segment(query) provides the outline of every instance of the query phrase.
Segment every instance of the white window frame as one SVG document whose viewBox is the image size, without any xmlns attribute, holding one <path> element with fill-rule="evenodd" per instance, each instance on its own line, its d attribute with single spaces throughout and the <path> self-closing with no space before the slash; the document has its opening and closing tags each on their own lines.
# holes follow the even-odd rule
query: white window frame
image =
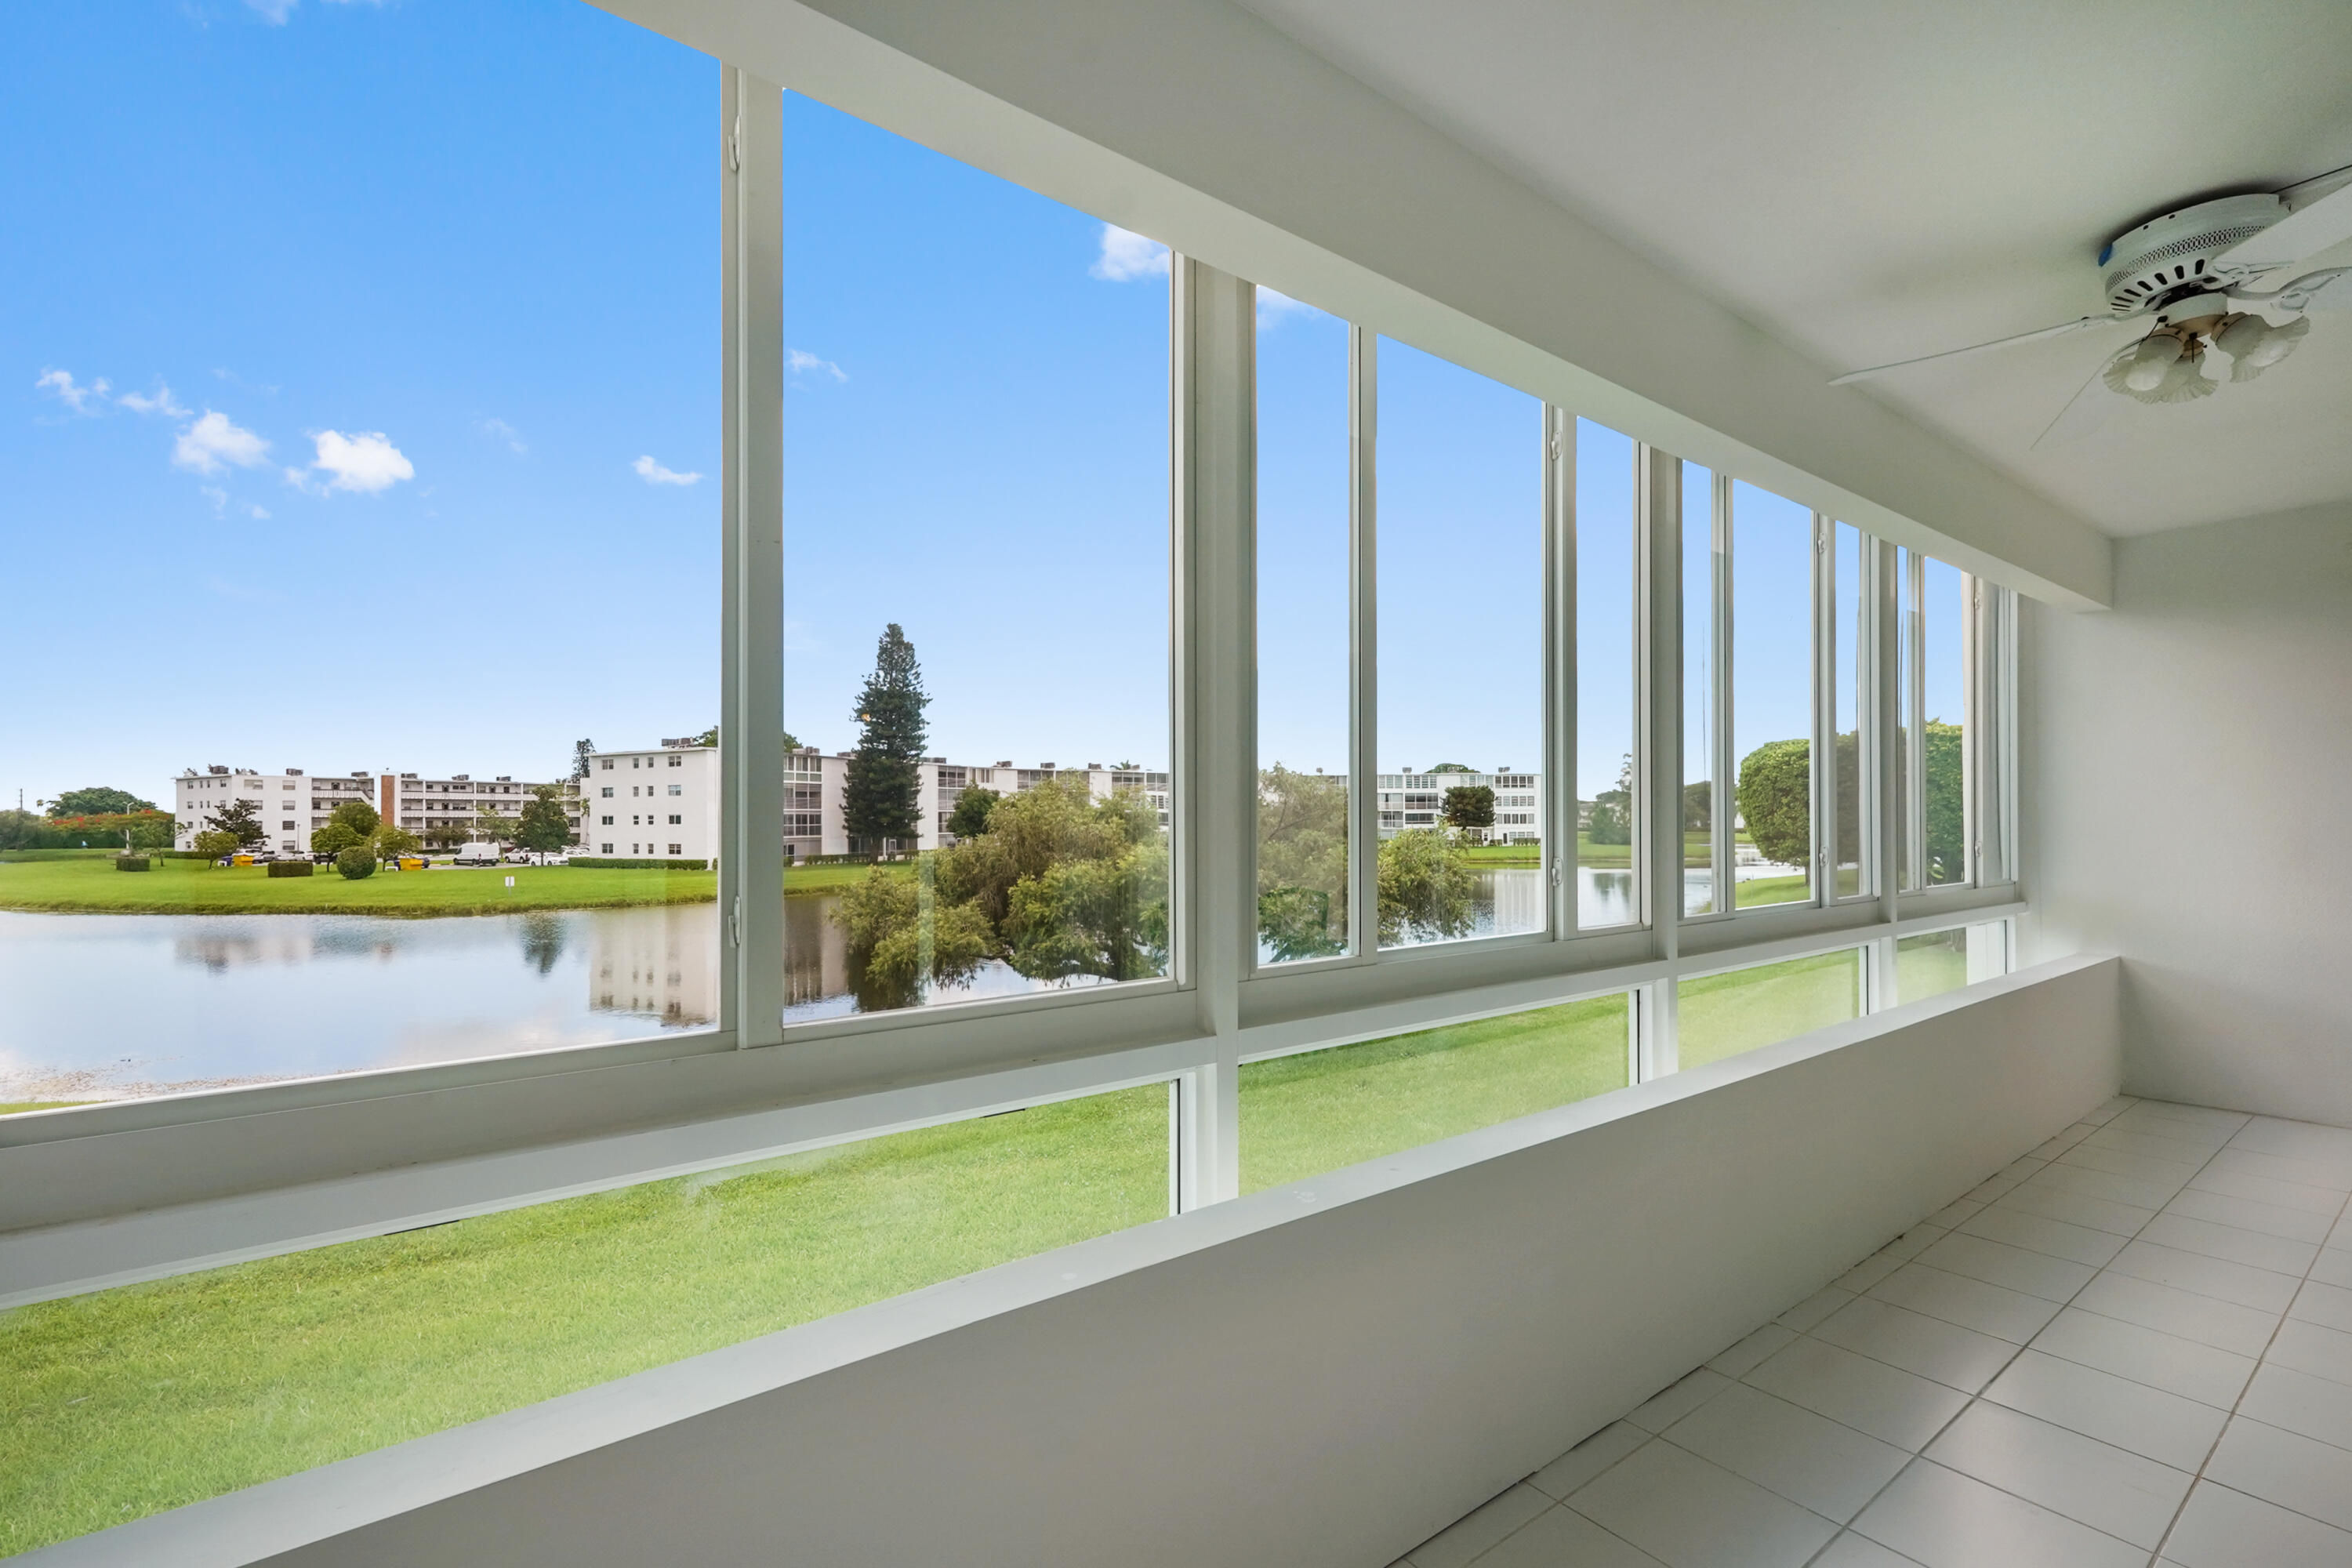
<svg viewBox="0 0 2352 1568">
<path fill-rule="evenodd" d="M 1638 434 L 1634 866 L 1642 925 L 1580 933 L 1574 925 L 1576 649 L 1573 374 L 1544 392 L 1544 664 L 1550 924 L 1541 933 L 1377 949 L 1376 584 L 1376 333 L 1414 342 L 1413 319 L 1360 321 L 1350 329 L 1351 530 L 1350 952 L 1261 970 L 1255 960 L 1255 285 L 1181 254 L 1171 268 L 1171 806 L 1173 972 L 1162 980 L 783 1026 L 782 836 L 746 828 L 782 819 L 782 87 L 723 66 L 716 153 L 722 166 L 723 416 L 721 689 L 719 783 L 720 1020 L 710 1031 L 174 1096 L 0 1119 L 0 1277 L 37 1279 L 32 1297 L 194 1268 L 759 1157 L 763 1153 L 1152 1081 L 1175 1083 L 1178 1203 L 1192 1208 L 1238 1192 L 1240 1064 L 1267 1057 L 1617 992 L 1632 992 L 1629 1064 L 1643 1079 L 1673 1069 L 1676 979 L 1860 944 L 1885 949 L 1914 929 L 1996 921 L 2022 910 L 2015 885 L 2015 594 L 1983 595 L 1973 636 L 1990 653 L 1971 677 L 1986 742 L 1970 765 L 2000 830 L 1976 843 L 1976 885 L 1895 897 L 1887 812 L 1876 811 L 1877 886 L 1862 897 L 1783 908 L 1681 918 L 1681 460 Z M 996 163 L 953 125 L 893 85 L 858 94 L 856 73 L 813 44 L 807 67 L 833 103 L 987 168 Z M 1863 530 L 1875 605 L 1873 736 L 1894 734 L 1895 550 Z M 1890 800 L 1890 748 L 1873 742 L 1865 811 Z M 1816 795 L 1829 752 L 1816 721 Z"/>
</svg>

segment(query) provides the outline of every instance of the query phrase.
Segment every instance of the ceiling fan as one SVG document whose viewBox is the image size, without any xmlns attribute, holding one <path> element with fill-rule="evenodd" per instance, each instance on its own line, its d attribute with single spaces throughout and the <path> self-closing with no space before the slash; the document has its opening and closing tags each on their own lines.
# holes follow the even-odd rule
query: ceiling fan
<svg viewBox="0 0 2352 1568">
<path fill-rule="evenodd" d="M 2064 425 L 2072 435 L 2086 434 L 2114 405 L 2114 399 L 2091 395 L 2096 385 L 2146 404 L 2180 403 L 2209 396 L 2221 384 L 2205 373 L 2210 352 L 2226 358 L 2231 383 L 2252 380 L 2291 354 L 2309 331 L 2308 310 L 2352 309 L 2352 267 L 2319 268 L 2267 289 L 2253 285 L 2352 237 L 2352 167 L 2269 194 L 2241 195 L 2197 203 L 2145 222 L 2110 240 L 2097 258 L 2108 311 L 1988 342 L 1847 373 L 1832 380 L 1837 384 L 2078 331 L 2154 321 L 2139 335 L 2107 356 L 2032 445 L 2038 447 Z"/>
</svg>

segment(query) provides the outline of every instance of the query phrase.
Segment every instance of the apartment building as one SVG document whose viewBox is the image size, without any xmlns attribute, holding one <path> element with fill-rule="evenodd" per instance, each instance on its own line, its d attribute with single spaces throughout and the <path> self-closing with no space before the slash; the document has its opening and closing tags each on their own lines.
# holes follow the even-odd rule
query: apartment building
<svg viewBox="0 0 2352 1568">
<path fill-rule="evenodd" d="M 383 819 L 422 837 L 469 834 L 484 811 L 513 818 L 541 784 L 503 774 L 482 780 L 462 773 L 436 778 L 412 772 L 370 772 L 322 774 L 292 768 L 275 773 L 214 763 L 202 770 L 188 767 L 173 782 L 176 847 L 193 850 L 195 835 L 215 826 L 218 812 L 240 799 L 253 802 L 271 837 L 269 847 L 285 854 L 308 851 L 310 833 L 326 825 L 337 806 L 353 800 L 373 806 Z M 567 813 L 577 826 L 581 809 L 570 780 L 553 784 L 563 795 Z"/>
<path fill-rule="evenodd" d="M 806 747 L 785 756 L 783 837 L 793 858 L 929 850 L 954 842 L 946 826 L 967 789 L 986 788 L 1010 796 L 1050 781 L 1082 780 L 1090 799 L 1103 800 L 1120 791 L 1139 791 L 1153 805 L 1164 828 L 1170 821 L 1170 779 L 1166 772 L 1103 766 L 1061 767 L 1049 762 L 1021 768 L 1009 760 L 984 766 L 951 763 L 941 758 L 925 758 L 919 765 L 919 795 L 926 806 L 919 837 L 913 844 L 867 844 L 850 836 L 845 813 L 850 752 L 825 752 Z M 718 750 L 687 740 L 665 740 L 656 749 L 593 753 L 583 791 L 583 841 L 595 856 L 713 858 L 719 851 Z"/>
<path fill-rule="evenodd" d="M 1400 773 L 1378 774 L 1378 831 L 1383 839 L 1403 831 L 1443 826 L 1444 796 L 1449 789 L 1484 787 L 1494 791 L 1495 817 L 1484 837 L 1493 843 L 1538 843 L 1543 834 L 1542 776 L 1539 773 L 1451 771 L 1418 773 L 1406 769 Z"/>
</svg>

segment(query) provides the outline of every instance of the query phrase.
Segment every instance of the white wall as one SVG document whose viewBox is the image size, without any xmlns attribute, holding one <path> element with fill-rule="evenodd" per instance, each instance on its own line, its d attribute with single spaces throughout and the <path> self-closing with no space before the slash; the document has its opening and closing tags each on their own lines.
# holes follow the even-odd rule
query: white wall
<svg viewBox="0 0 2352 1568">
<path fill-rule="evenodd" d="M 1057 1251 L 523 1410 L 30 1554 L 24 1568 L 168 1562 L 187 1568 L 256 1562 L 353 1568 L 437 1563 L 597 1564 L 1273 1564 L 1359 1568 L 1389 1561 L 1820 1286 L 1889 1238 L 2112 1095 L 2119 1074 L 2115 962 L 2077 957 L 1583 1103 Z"/>
<path fill-rule="evenodd" d="M 2084 616 L 2032 608 L 2021 665 L 2026 880 L 2037 914 L 2024 928 L 2028 956 L 2091 947 L 2123 955 L 2127 1089 L 2141 1094 L 2352 1126 L 2352 898 L 2345 867 L 2352 810 L 2352 504 L 2118 541 L 2114 610 Z"/>
</svg>

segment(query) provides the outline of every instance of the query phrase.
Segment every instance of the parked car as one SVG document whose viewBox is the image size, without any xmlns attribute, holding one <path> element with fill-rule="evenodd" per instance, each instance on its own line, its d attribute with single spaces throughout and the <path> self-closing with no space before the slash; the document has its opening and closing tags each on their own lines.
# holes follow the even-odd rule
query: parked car
<svg viewBox="0 0 2352 1568">
<path fill-rule="evenodd" d="M 500 864 L 500 853 L 499 846 L 493 843 L 468 843 L 459 847 L 450 863 L 459 867 L 493 867 Z"/>
<path fill-rule="evenodd" d="M 519 851 L 508 857 L 509 863 L 536 866 L 568 866 L 569 855 L 563 851 L 546 852 L 530 851 Z"/>
</svg>

